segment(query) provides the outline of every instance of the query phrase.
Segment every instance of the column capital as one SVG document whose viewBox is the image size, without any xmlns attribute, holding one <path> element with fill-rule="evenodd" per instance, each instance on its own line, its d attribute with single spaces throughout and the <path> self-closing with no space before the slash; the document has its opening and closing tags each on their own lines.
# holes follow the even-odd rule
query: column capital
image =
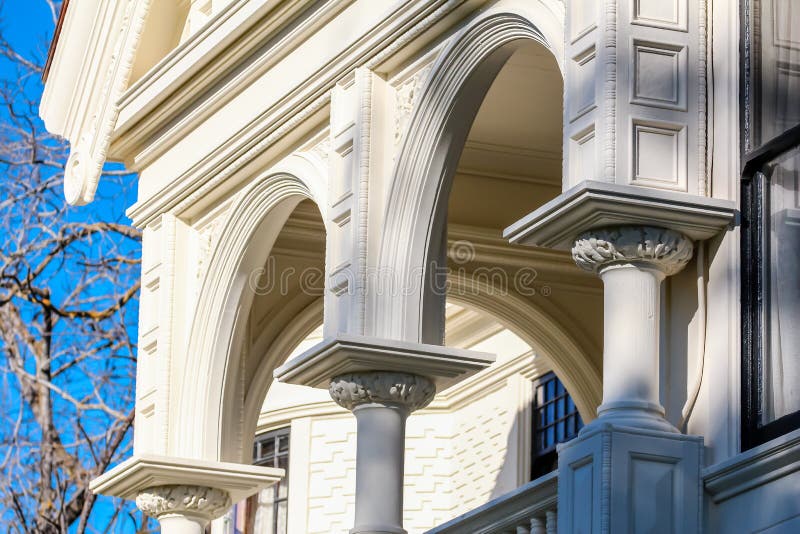
<svg viewBox="0 0 800 534">
<path fill-rule="evenodd" d="M 359 405 L 372 403 L 398 405 L 411 412 L 428 405 L 434 397 L 436 390 L 435 384 L 428 378 L 409 373 L 388 371 L 371 371 L 365 372 L 342 374 L 331 379 L 329 392 L 334 401 L 341 406 L 351 411 Z"/>
<path fill-rule="evenodd" d="M 142 491 L 136 496 L 136 506 L 146 515 L 158 519 L 166 515 L 175 514 L 186 516 L 195 516 L 207 522 L 222 516 L 232 505 L 231 497 L 228 492 L 220 489 L 194 485 L 166 485 L 149 488 Z"/>
<path fill-rule="evenodd" d="M 693 242 L 683 234 L 673 230 L 647 225 L 628 225 L 598 228 L 583 232 L 575 241 L 572 248 L 572 256 L 577 265 L 587 271 L 598 273 L 607 267 L 615 264 L 638 263 L 658 270 L 669 276 L 678 273 L 690 260 L 693 254 Z"/>
</svg>

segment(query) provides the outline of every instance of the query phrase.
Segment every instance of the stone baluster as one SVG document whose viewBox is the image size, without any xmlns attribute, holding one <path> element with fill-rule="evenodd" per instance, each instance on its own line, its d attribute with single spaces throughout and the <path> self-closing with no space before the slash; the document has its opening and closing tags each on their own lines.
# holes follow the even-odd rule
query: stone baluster
<svg viewBox="0 0 800 534">
<path fill-rule="evenodd" d="M 533 517 L 530 521 L 530 534 L 546 534 L 546 526 L 545 522 L 542 518 L 538 517 Z"/>
<path fill-rule="evenodd" d="M 547 510 L 546 513 L 546 531 L 545 529 L 546 534 L 557 534 L 557 514 L 556 510 Z"/>
</svg>

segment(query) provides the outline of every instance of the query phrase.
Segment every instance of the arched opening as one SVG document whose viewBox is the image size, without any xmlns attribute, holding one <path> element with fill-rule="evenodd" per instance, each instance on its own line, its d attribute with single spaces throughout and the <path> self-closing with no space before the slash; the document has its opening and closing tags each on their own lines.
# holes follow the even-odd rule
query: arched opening
<svg viewBox="0 0 800 534">
<path fill-rule="evenodd" d="M 515 50 L 498 73 L 483 100 L 472 124 L 450 182 L 446 208 L 447 264 L 452 298 L 497 316 L 499 320 L 514 330 L 543 356 L 581 402 L 580 408 L 586 422 L 594 418 L 594 409 L 600 401 L 602 319 L 602 294 L 599 282 L 577 268 L 567 254 L 510 245 L 502 239 L 502 229 L 561 193 L 562 179 L 562 76 L 552 53 L 540 43 L 530 40 Z M 440 307 L 442 302 L 431 299 L 425 304 Z"/>
<path fill-rule="evenodd" d="M 255 178 L 233 201 L 213 251 L 200 293 L 189 341 L 192 364 L 185 369 L 174 420 L 180 429 L 175 443 L 170 443 L 171 453 L 179 456 L 249 463 L 251 439 L 261 401 L 271 380 L 277 354 L 281 354 L 292 329 L 304 329 L 303 318 L 321 313 L 321 297 L 324 280 L 325 230 L 319 207 L 325 205 L 325 183 L 321 165 L 314 156 L 299 154 L 291 156 L 269 171 Z"/>
<path fill-rule="evenodd" d="M 376 331 L 382 336 L 439 344 L 444 332 L 445 300 L 441 289 L 441 265 L 446 265 L 450 285 L 457 273 L 461 300 L 479 309 L 504 300 L 521 309 L 537 311 L 523 315 L 500 308 L 502 314 L 533 342 L 539 342 L 570 390 L 584 388 L 579 396 L 591 403 L 580 407 L 587 420 L 592 418 L 599 400 L 602 363 L 602 289 L 599 281 L 578 269 L 567 253 L 513 246 L 501 238 L 503 228 L 560 194 L 562 183 L 562 109 L 563 79 L 557 57 L 558 36 L 539 30 L 549 23 L 499 7 L 497 12 L 481 15 L 459 34 L 437 60 L 413 114 L 396 163 L 388 200 L 381 266 L 398 269 L 408 287 L 419 288 L 397 302 L 379 302 Z M 562 343 L 553 343 L 552 334 L 562 338 Z"/>
<path fill-rule="evenodd" d="M 478 306 L 458 296 L 460 285 L 450 287 L 455 296 L 446 302 L 446 346 L 488 351 L 499 357 L 487 370 L 439 394 L 429 408 L 411 415 L 408 425 L 406 456 L 406 525 L 421 531 L 512 490 L 530 479 L 536 460 L 532 444 L 535 439 L 535 394 L 538 381 L 555 370 L 544 352 L 560 341 L 537 339 L 517 330 L 524 320 L 513 321 L 508 319 L 529 317 L 534 311 L 523 311 L 524 301 L 516 307 L 490 295 Z M 355 457 L 355 423 L 350 413 L 332 402 L 326 390 L 275 382 L 268 387 L 253 434 L 252 461 L 258 464 L 289 469 L 285 481 L 236 506 L 224 521 L 243 532 L 322 532 L 344 530 L 352 522 Z M 298 320 L 303 327 L 291 328 L 280 345 L 280 360 L 290 360 L 322 340 L 322 308 L 316 305 Z M 421 508 L 415 506 L 418 492 L 433 484 L 444 491 Z M 589 406 L 593 401 L 573 395 L 574 405 Z M 565 428 L 581 419 L 573 411 L 572 420 L 567 414 Z M 488 418 L 492 421 L 491 430 L 484 424 Z M 582 396 L 586 385 L 576 391 Z"/>
</svg>

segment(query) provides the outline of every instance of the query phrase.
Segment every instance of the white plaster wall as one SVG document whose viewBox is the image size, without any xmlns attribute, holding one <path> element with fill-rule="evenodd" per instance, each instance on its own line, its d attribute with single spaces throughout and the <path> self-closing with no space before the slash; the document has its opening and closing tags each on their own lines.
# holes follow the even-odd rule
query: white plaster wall
<svg viewBox="0 0 800 534">
<path fill-rule="evenodd" d="M 352 527 L 354 516 L 355 477 L 356 461 L 356 430 L 355 419 L 351 417 L 315 418 L 311 424 L 310 451 L 307 469 L 308 481 L 307 530 L 309 534 L 346 533 Z"/>
<path fill-rule="evenodd" d="M 516 487 L 516 472 L 511 478 L 508 467 L 504 469 L 507 463 L 515 464 L 515 458 L 506 458 L 509 452 L 508 441 L 513 438 L 516 406 L 508 386 L 465 406 L 454 415 L 455 422 L 454 463 L 453 489 L 455 500 L 453 504 L 453 515 L 458 515 L 479 505 Z"/>
</svg>

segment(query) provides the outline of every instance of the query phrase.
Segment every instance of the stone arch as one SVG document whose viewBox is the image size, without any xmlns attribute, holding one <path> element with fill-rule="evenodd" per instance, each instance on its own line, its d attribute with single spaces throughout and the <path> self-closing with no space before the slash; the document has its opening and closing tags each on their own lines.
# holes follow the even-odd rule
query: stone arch
<svg viewBox="0 0 800 534">
<path fill-rule="evenodd" d="M 254 293 L 246 290 L 250 275 L 256 268 L 263 266 L 280 231 L 296 206 L 303 200 L 312 199 L 324 216 L 326 183 L 322 164 L 314 155 L 294 154 L 256 178 L 238 194 L 225 221 L 205 275 L 192 322 L 181 390 L 175 401 L 178 409 L 172 410 L 175 441 L 170 443 L 170 452 L 177 456 L 227 461 L 240 461 L 244 421 L 244 406 L 247 396 L 240 376 L 246 347 L 241 346 Z"/>
<path fill-rule="evenodd" d="M 447 298 L 453 302 L 473 308 L 489 315 L 526 342 L 538 356 L 546 358 L 571 395 L 583 419 L 587 423 L 596 417 L 596 409 L 602 401 L 602 371 L 594 366 L 586 350 L 569 332 L 569 326 L 552 318 L 552 314 L 545 311 L 523 296 L 509 292 L 500 294 L 487 282 L 463 276 L 454 275 L 449 277 Z"/>
<path fill-rule="evenodd" d="M 544 0 L 506 0 L 480 13 L 456 36 L 434 65 L 409 122 L 404 140 L 396 161 L 388 193 L 379 260 L 380 269 L 395 273 L 395 278 L 404 289 L 402 296 L 373 293 L 374 333 L 382 337 L 440 344 L 443 324 L 443 300 L 430 289 L 435 283 L 429 266 L 434 262 L 445 263 L 440 255 L 445 248 L 446 205 L 453 175 L 473 120 L 497 74 L 514 51 L 533 40 L 550 50 L 561 65 L 563 36 L 563 4 Z"/>
<path fill-rule="evenodd" d="M 310 334 L 323 322 L 323 298 L 318 298 L 291 319 L 283 324 L 281 334 L 266 347 L 258 351 L 263 352 L 263 356 L 248 389 L 244 400 L 243 421 L 243 446 L 242 453 L 246 456 L 240 461 L 245 462 L 251 461 L 251 450 L 245 445 L 254 437 L 258 419 L 266 396 L 273 379 L 273 370 L 285 362 L 290 353 Z M 255 347 L 260 344 L 256 340 Z"/>
</svg>

